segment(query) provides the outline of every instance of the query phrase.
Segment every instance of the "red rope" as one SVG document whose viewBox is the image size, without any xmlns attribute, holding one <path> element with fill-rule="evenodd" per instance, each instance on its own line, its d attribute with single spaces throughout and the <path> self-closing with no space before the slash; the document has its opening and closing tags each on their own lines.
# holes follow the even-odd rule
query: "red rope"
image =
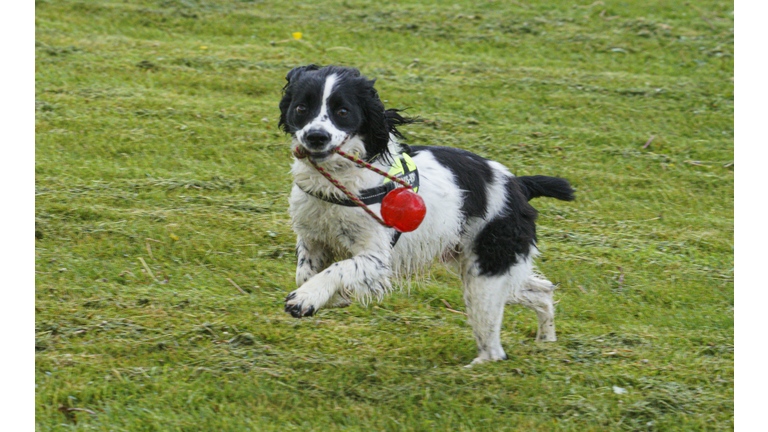
<svg viewBox="0 0 768 432">
<path fill-rule="evenodd" d="M 352 155 L 350 155 L 342 151 L 337 148 L 334 152 L 343 157 L 377 173 L 403 186 L 409 188 L 413 187 L 404 181 L 381 170 L 370 164 L 363 161 Z"/>
<path fill-rule="evenodd" d="M 368 207 L 368 206 L 330 175 L 326 170 L 319 166 L 309 157 L 311 155 L 299 147 L 294 152 L 294 156 L 299 159 L 307 158 L 315 169 L 337 188 L 343 192 L 346 196 L 365 211 L 378 222 L 385 227 L 392 228 L 371 210 Z M 346 153 L 339 149 L 341 145 L 331 151 L 363 167 L 373 171 L 407 188 L 412 189 L 412 186 L 397 177 L 393 176 L 354 156 Z"/>
</svg>

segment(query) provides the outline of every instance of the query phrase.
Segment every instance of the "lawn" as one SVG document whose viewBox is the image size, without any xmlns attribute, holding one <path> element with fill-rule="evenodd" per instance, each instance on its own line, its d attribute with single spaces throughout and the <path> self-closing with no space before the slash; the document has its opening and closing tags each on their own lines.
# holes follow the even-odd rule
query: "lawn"
<svg viewBox="0 0 768 432">
<path fill-rule="evenodd" d="M 734 399 L 734 18 L 732 1 L 414 1 L 392 2 L 356 1 L 36 0 L 35 234 L 36 430 L 264 431 L 269 430 L 564 430 L 733 430 Z M 464 308 L 459 280 L 451 270 L 436 265 L 429 276 L 372 305 L 321 311 L 315 318 L 296 320 L 283 312 L 283 298 L 295 288 L 295 241 L 286 207 L 291 182 L 289 139 L 277 129 L 279 93 L 289 69 L 307 63 L 352 65 L 374 78 L 387 107 L 404 109 L 425 121 L 402 129 L 411 144 L 456 146 L 499 161 L 517 175 L 544 174 L 568 178 L 578 191 L 575 203 L 538 198 L 541 272 L 558 284 L 558 343 L 535 344 L 536 317 L 527 309 L 508 307 L 501 338 L 510 360 L 465 369 L 477 350 L 462 312 Z"/>
</svg>

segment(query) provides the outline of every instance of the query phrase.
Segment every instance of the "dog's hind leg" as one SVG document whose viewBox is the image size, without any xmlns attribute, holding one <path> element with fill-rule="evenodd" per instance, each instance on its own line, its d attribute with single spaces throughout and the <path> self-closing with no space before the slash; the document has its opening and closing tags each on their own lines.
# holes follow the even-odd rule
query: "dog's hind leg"
<svg viewBox="0 0 768 432">
<path fill-rule="evenodd" d="M 509 296 L 511 278 L 507 274 L 496 276 L 479 276 L 477 265 L 472 265 L 463 273 L 464 291 L 464 299 L 469 323 L 472 328 L 478 351 L 478 355 L 469 366 L 488 361 L 506 360 L 507 356 L 501 345 L 500 333 L 505 303 L 505 299 Z"/>
<path fill-rule="evenodd" d="M 550 281 L 534 274 L 532 274 L 525 282 L 520 291 L 513 291 L 507 301 L 507 304 L 521 304 L 531 309 L 536 312 L 538 320 L 538 325 L 536 341 L 541 342 L 545 341 L 550 342 L 557 340 L 555 331 L 553 294 L 555 287 Z"/>
</svg>

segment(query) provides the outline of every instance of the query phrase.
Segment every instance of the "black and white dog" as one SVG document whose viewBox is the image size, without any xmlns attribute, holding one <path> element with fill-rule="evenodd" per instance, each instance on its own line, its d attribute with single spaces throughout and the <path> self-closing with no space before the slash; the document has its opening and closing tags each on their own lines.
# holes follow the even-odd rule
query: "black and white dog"
<svg viewBox="0 0 768 432">
<path fill-rule="evenodd" d="M 310 65 L 290 70 L 280 105 L 280 127 L 292 136 L 292 150 L 301 150 L 378 213 L 383 193 L 393 188 L 384 178 L 332 152 L 337 147 L 347 153 L 354 154 L 382 170 L 401 173 L 410 174 L 408 181 L 423 199 L 427 208 L 426 216 L 419 228 L 412 232 L 400 234 L 379 224 L 331 184 L 305 159 L 296 159 L 291 167 L 294 181 L 290 197 L 290 212 L 297 237 L 297 289 L 287 296 L 284 309 L 295 317 L 311 316 L 322 308 L 345 307 L 354 299 L 362 302 L 383 297 L 391 288 L 391 279 L 409 276 L 428 269 L 435 259 L 454 264 L 463 281 L 463 297 L 479 353 L 472 363 L 507 359 L 500 340 L 500 329 L 505 304 L 522 304 L 534 310 L 538 318 L 537 341 L 555 341 L 553 284 L 534 271 L 533 259 L 537 254 L 535 223 L 537 212 L 528 202 L 532 198 L 546 196 L 564 200 L 574 200 L 573 190 L 565 179 L 542 176 L 515 177 L 501 164 L 460 149 L 436 146 L 409 146 L 400 142 L 403 138 L 396 128 L 414 121 L 400 115 L 398 110 L 385 108 L 374 88 L 374 80 L 368 80 L 355 68 Z"/>
</svg>

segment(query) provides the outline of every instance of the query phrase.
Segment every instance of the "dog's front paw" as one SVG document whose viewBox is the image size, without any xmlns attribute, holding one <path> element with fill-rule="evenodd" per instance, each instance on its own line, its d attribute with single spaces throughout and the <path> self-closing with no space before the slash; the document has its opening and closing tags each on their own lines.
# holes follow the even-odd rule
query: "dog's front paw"
<svg viewBox="0 0 768 432">
<path fill-rule="evenodd" d="M 326 302 L 321 302 L 317 295 L 310 290 L 303 289 L 303 287 L 294 291 L 287 296 L 285 300 L 285 311 L 289 313 L 296 318 L 308 317 L 314 315 Z"/>
<path fill-rule="evenodd" d="M 314 315 L 320 309 L 326 306 L 331 298 L 336 292 L 335 286 L 321 274 L 313 277 L 297 289 L 292 292 L 286 297 L 285 304 L 285 311 L 289 313 L 294 317 L 299 318 Z"/>
<path fill-rule="evenodd" d="M 291 314 L 295 318 L 300 318 L 314 315 L 316 311 L 314 305 L 308 303 L 302 297 L 297 295 L 297 291 L 294 291 L 287 296 L 285 300 L 285 311 Z"/>
</svg>

